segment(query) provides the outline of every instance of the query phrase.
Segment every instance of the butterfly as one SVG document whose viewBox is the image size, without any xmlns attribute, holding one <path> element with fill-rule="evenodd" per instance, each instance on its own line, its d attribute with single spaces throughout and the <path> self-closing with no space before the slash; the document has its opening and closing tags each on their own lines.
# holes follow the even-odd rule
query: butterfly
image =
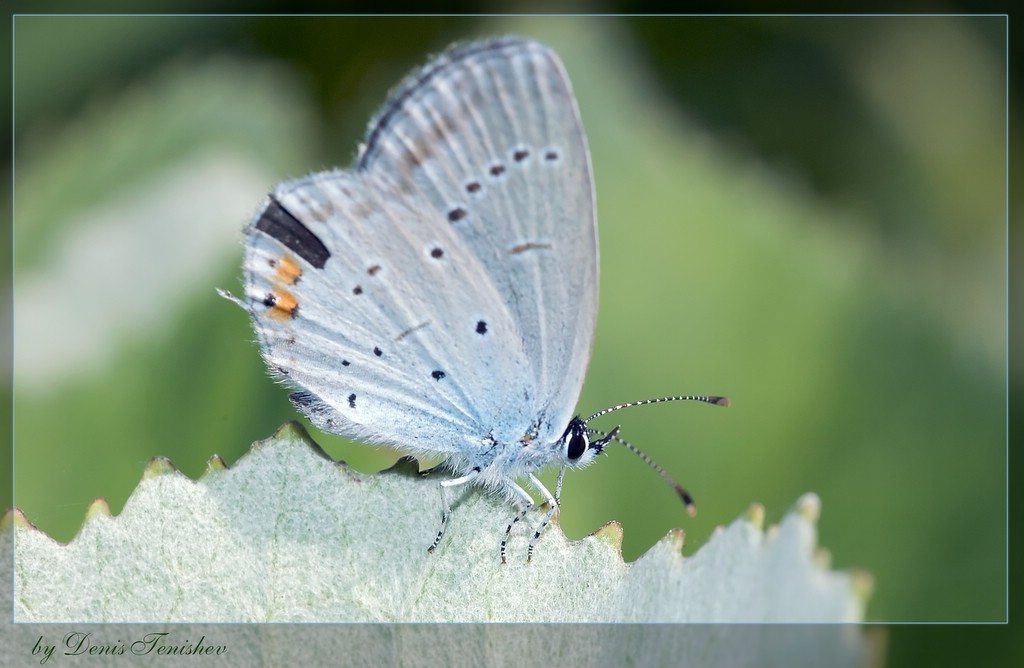
<svg viewBox="0 0 1024 668">
<path fill-rule="evenodd" d="M 513 527 L 535 506 L 521 482 L 539 493 L 549 508 L 531 537 L 527 557 L 558 508 L 564 472 L 587 466 L 614 440 L 637 452 L 675 487 L 692 511 L 690 494 L 613 430 L 604 433 L 588 426 L 590 420 L 627 406 L 688 398 L 726 406 L 728 399 L 712 396 L 669 397 L 615 406 L 585 420 L 574 415 L 593 345 L 598 299 L 598 236 L 590 155 L 577 104 L 565 69 L 552 49 L 529 39 L 505 37 L 453 46 L 404 79 L 373 118 L 353 168 L 317 173 L 280 184 L 268 197 L 247 230 L 243 298 L 220 292 L 249 312 L 267 366 L 278 379 L 295 388 L 290 401 L 316 428 L 360 441 L 390 446 L 420 457 L 445 457 L 437 468 L 452 475 L 440 483 L 441 523 L 429 551 L 441 544 L 451 513 L 448 495 L 453 488 L 473 485 L 503 494 L 518 508 L 499 545 L 502 563 Z M 554 494 L 536 475 L 550 466 L 560 467 Z"/>
</svg>

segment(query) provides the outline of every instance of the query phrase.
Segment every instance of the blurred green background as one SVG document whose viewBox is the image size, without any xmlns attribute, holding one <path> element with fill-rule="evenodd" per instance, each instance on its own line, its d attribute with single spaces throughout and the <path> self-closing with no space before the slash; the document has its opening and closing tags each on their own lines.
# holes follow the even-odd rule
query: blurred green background
<svg viewBox="0 0 1024 668">
<path fill-rule="evenodd" d="M 867 570 L 876 582 L 867 617 L 881 621 L 1000 621 L 1006 619 L 1007 458 L 1006 25 L 1004 18 L 898 17 L 589 17 L 18 17 L 14 24 L 14 502 L 39 527 L 61 542 L 73 538 L 92 499 L 101 495 L 118 513 L 151 456 L 166 455 L 189 477 L 199 476 L 213 453 L 231 463 L 285 421 L 296 418 L 283 390 L 267 378 L 245 315 L 215 295 L 214 286 L 238 290 L 242 229 L 269 189 L 283 179 L 351 162 L 370 116 L 403 74 L 454 40 L 509 33 L 536 37 L 558 50 L 572 78 L 593 155 L 602 248 L 600 313 L 595 349 L 579 409 L 584 415 L 619 402 L 680 393 L 720 393 L 733 398 L 731 410 L 682 403 L 638 408 L 608 420 L 694 492 L 700 513 L 689 520 L 675 497 L 640 460 L 619 449 L 566 479 L 562 525 L 575 539 L 614 519 L 625 526 L 624 557 L 634 560 L 674 526 L 685 529 L 687 555 L 756 501 L 774 522 L 807 490 L 823 499 L 819 539 L 837 568 Z M 385 468 L 399 455 L 310 431 L 329 453 L 364 472 Z M 893 660 L 918 652 L 893 633 Z"/>
</svg>

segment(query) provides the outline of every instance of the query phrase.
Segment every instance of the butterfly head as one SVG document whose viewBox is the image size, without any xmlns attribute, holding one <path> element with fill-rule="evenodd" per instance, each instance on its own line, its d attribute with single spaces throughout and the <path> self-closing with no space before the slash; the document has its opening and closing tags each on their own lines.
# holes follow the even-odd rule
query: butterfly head
<svg viewBox="0 0 1024 668">
<path fill-rule="evenodd" d="M 591 441 L 591 434 L 594 433 L 578 415 L 571 420 L 559 442 L 567 467 L 576 469 L 588 466 L 603 450 L 606 445 L 612 440 L 612 436 L 604 435 L 599 439 Z"/>
</svg>

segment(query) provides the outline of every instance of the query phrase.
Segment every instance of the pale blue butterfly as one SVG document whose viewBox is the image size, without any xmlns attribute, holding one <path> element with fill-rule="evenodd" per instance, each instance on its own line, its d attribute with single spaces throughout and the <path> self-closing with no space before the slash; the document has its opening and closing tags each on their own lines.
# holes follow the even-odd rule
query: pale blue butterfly
<svg viewBox="0 0 1024 668">
<path fill-rule="evenodd" d="M 669 397 L 611 407 L 584 420 L 573 416 L 590 356 L 597 312 L 598 244 L 590 156 L 577 105 L 564 67 L 553 51 L 533 41 L 510 37 L 457 45 L 405 78 L 373 119 L 354 168 L 314 174 L 278 185 L 249 227 L 245 259 L 245 298 L 222 293 L 249 311 L 268 367 L 282 380 L 300 389 L 291 396 L 294 405 L 321 430 L 427 457 L 446 456 L 440 467 L 455 476 L 440 483 L 443 521 L 430 550 L 439 546 L 451 513 L 446 490 L 470 483 L 503 493 L 520 509 L 507 527 L 499 549 L 503 563 L 510 530 L 534 506 L 534 499 L 516 480 L 525 480 L 550 506 L 529 542 L 528 556 L 558 506 L 564 471 L 588 465 L 614 439 L 639 454 L 676 488 L 692 513 L 692 498 L 659 467 L 616 434 L 588 428 L 588 421 L 627 406 L 675 400 L 697 400 L 726 406 L 728 399 L 712 396 Z M 549 465 L 560 467 L 554 495 L 536 477 Z"/>
</svg>

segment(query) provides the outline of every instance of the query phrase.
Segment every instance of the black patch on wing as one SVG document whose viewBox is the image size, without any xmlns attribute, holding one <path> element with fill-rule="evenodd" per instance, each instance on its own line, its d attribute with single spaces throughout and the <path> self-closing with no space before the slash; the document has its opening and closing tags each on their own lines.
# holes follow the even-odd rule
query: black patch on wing
<svg viewBox="0 0 1024 668">
<path fill-rule="evenodd" d="M 268 204 L 255 224 L 257 229 L 277 240 L 317 269 L 322 269 L 331 254 L 320 239 L 307 227 L 290 212 L 282 206 L 272 195 Z"/>
</svg>

